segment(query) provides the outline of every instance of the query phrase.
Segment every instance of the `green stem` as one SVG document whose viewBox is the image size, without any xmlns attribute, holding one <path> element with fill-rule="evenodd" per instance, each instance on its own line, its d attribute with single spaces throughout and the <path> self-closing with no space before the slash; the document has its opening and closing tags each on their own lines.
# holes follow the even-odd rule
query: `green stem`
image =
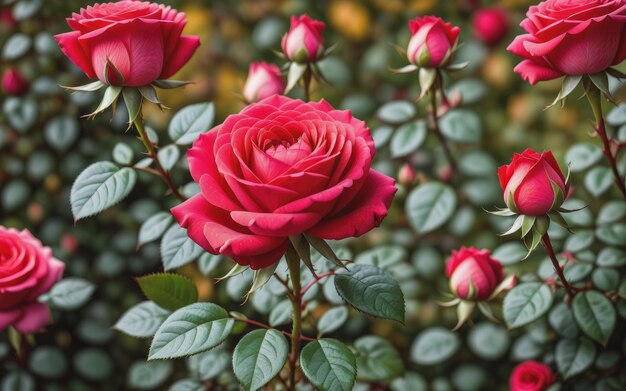
<svg viewBox="0 0 626 391">
<path fill-rule="evenodd" d="M 601 91 L 592 85 L 586 95 L 590 103 L 596 122 L 596 131 L 603 143 L 603 152 L 610 164 L 615 182 L 623 196 L 623 197 L 626 202 L 626 189 L 625 178 L 620 175 L 617 167 L 616 156 L 616 151 L 615 154 L 611 147 L 611 141 L 607 135 L 605 123 L 602 110 L 601 99 Z"/>
<path fill-rule="evenodd" d="M 144 125 L 142 116 L 138 114 L 137 118 L 133 122 L 141 140 L 146 149 L 148 156 L 153 160 L 156 170 L 168 187 L 172 194 L 182 201 L 187 200 L 177 189 L 173 183 L 169 174 L 161 165 L 155 149 L 148 137 Z"/>
<path fill-rule="evenodd" d="M 297 257 L 288 257 L 288 265 L 290 277 L 292 284 L 292 294 L 290 298 L 292 306 L 292 321 L 291 344 L 291 352 L 289 358 L 289 390 L 295 390 L 296 384 L 297 363 L 300 351 L 301 330 L 302 316 L 302 299 L 300 275 L 301 275 L 300 268 L 300 259 Z"/>
<path fill-rule="evenodd" d="M 307 63 L 307 67 L 303 76 L 302 83 L 303 81 L 303 87 L 305 95 L 305 101 L 308 102 L 310 101 L 310 88 L 312 77 L 311 65 Z"/>
<path fill-rule="evenodd" d="M 440 130 L 438 114 L 437 95 L 437 90 L 441 88 L 442 97 L 445 97 L 443 90 L 443 82 L 441 76 L 437 70 L 437 73 L 435 83 L 430 91 L 431 99 L 431 107 L 433 127 L 432 129 L 444 151 L 444 154 L 449 163 L 451 171 L 451 177 L 454 177 L 457 171 L 457 167 L 456 162 L 452 154 L 447 141 Z"/>
</svg>

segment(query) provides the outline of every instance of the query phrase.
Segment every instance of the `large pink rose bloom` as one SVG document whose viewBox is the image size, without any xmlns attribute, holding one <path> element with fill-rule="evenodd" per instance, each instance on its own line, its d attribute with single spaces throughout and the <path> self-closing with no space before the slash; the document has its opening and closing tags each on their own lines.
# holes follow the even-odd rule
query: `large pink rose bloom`
<svg viewBox="0 0 626 391">
<path fill-rule="evenodd" d="M 238 114 L 229 116 L 223 124 L 200 136 L 187 153 L 192 178 L 201 186 L 201 193 L 171 210 L 180 225 L 188 229 L 188 234 L 194 241 L 213 254 L 221 253 L 231 257 L 238 263 L 256 269 L 266 267 L 278 261 L 288 247 L 288 236 L 306 233 L 324 239 L 340 239 L 363 234 L 377 226 L 386 215 L 395 191 L 394 180 L 370 168 L 375 151 L 373 140 L 365 123 L 352 117 L 349 111 L 337 111 L 325 101 L 307 103 L 282 96 L 273 96 L 247 107 Z"/>
<path fill-rule="evenodd" d="M 178 12 L 170 7 L 147 2 L 123 0 L 115 3 L 96 4 L 80 10 L 80 14 L 75 13 L 67 21 L 73 31 L 54 36 L 63 51 L 89 78 L 95 78 L 113 85 L 140 86 L 147 85 L 158 79 L 167 79 L 179 70 L 191 57 L 199 44 L 199 36 L 180 35 L 186 23 L 185 14 Z M 120 73 L 124 80 L 120 80 L 116 70 Z M 113 66 L 107 65 L 107 59 Z"/>
<path fill-rule="evenodd" d="M 548 0 L 530 8 L 527 13 L 527 18 L 522 21 L 521 25 L 528 33 L 518 36 L 508 47 L 509 51 L 525 59 L 514 70 L 532 84 L 542 81 L 554 79 L 564 75 L 580 75 L 597 73 L 623 61 L 626 57 L 626 0 Z"/>
<path fill-rule="evenodd" d="M 26 230 L 20 231 L 0 226 L 0 332 L 11 325 L 20 333 L 26 334 L 38 331 L 50 322 L 51 316 L 47 305 L 37 301 L 38 297 L 49 290 L 62 276 L 64 264 L 60 261 L 52 257 L 50 248 L 44 246 Z"/>
</svg>

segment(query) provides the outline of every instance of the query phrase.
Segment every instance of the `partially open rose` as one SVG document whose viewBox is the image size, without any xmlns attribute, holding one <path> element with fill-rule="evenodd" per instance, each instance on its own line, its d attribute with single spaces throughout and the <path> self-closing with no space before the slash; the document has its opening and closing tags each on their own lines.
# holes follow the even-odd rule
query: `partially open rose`
<svg viewBox="0 0 626 391">
<path fill-rule="evenodd" d="M 72 31 L 54 36 L 62 50 L 87 76 L 112 85 L 141 86 L 147 85 L 158 79 L 167 79 L 179 70 L 191 57 L 199 45 L 199 37 L 180 35 L 186 23 L 185 14 L 178 12 L 171 7 L 142 1 L 123 0 L 115 3 L 96 4 L 80 10 L 79 14 L 74 13 L 67 21 Z"/>
<path fill-rule="evenodd" d="M 229 116 L 223 124 L 200 136 L 188 153 L 191 174 L 201 188 L 201 192 L 172 210 L 180 225 L 188 229 L 189 236 L 209 252 L 226 254 L 240 264 L 259 269 L 277 262 L 286 250 L 289 242 L 288 236 L 306 233 L 324 239 L 339 239 L 364 234 L 379 224 L 387 212 L 395 192 L 394 180 L 370 168 L 375 151 L 373 140 L 365 123 L 352 117 L 350 112 L 334 110 L 326 101 L 308 103 L 282 96 L 275 96 L 250 105 L 238 114 Z"/>
</svg>

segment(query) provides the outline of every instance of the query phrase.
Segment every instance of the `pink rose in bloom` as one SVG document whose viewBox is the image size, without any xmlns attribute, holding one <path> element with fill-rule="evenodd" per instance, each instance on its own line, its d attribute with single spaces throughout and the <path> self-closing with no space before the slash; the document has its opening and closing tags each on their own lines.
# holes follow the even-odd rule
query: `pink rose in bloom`
<svg viewBox="0 0 626 391">
<path fill-rule="evenodd" d="M 227 117 L 223 124 L 200 136 L 187 153 L 192 178 L 200 185 L 201 193 L 172 209 L 172 213 L 194 241 L 212 254 L 221 253 L 233 258 L 237 263 L 259 269 L 277 262 L 287 249 L 289 241 L 288 236 L 304 233 L 323 239 L 339 239 L 362 235 L 378 225 L 386 215 L 395 192 L 394 180 L 370 168 L 375 151 L 373 140 L 365 123 L 352 117 L 349 111 L 337 111 L 325 101 L 307 103 L 282 96 L 277 95 L 248 106 L 238 114 Z"/>
<path fill-rule="evenodd" d="M 26 230 L 21 231 L 0 226 L 0 332 L 11 325 L 19 332 L 25 334 L 36 332 L 42 329 L 51 319 L 50 311 L 46 304 L 38 302 L 38 297 L 49 290 L 55 283 L 61 279 L 64 268 L 64 263 L 52 257 L 51 249 L 44 246 Z"/>
<path fill-rule="evenodd" d="M 302 63 L 307 62 L 313 62 L 320 58 L 325 49 L 325 43 L 322 35 L 325 27 L 323 22 L 311 19 L 308 15 L 305 14 L 299 17 L 292 16 L 291 21 L 291 26 L 289 32 L 284 35 L 281 42 L 282 50 L 287 59 L 293 61 Z"/>
<path fill-rule="evenodd" d="M 28 92 L 30 85 L 29 81 L 15 68 L 9 68 L 5 70 L 2 76 L 2 87 L 4 92 L 8 95 L 20 96 Z"/>
<path fill-rule="evenodd" d="M 80 10 L 80 14 L 75 13 L 67 21 L 72 31 L 54 36 L 63 51 L 89 78 L 97 78 L 101 81 L 111 85 L 142 86 L 147 85 L 158 79 L 167 79 L 177 72 L 191 57 L 200 43 L 198 36 L 180 35 L 186 23 L 186 14 L 178 12 L 170 7 L 147 2 L 123 0 L 115 3 L 96 4 Z M 124 79 L 122 81 L 118 75 L 118 71 Z"/>
<path fill-rule="evenodd" d="M 491 46 L 498 45 L 506 36 L 509 30 L 509 21 L 508 14 L 503 9 L 497 8 L 487 8 L 483 9 L 480 9 L 474 12 L 472 21 L 473 27 L 473 32 L 476 38 L 485 44 Z"/>
<path fill-rule="evenodd" d="M 517 36 L 507 49 L 525 60 L 516 66 L 515 71 L 532 84 L 542 81 L 554 79 L 564 75 L 581 75 L 601 72 L 613 65 L 618 64 L 626 58 L 626 0 L 549 0 L 530 7 L 521 25 L 527 34 Z"/>
<path fill-rule="evenodd" d="M 461 299 L 479 301 L 488 299 L 504 278 L 503 269 L 501 263 L 491 257 L 489 250 L 479 250 L 472 247 L 468 248 L 462 247 L 457 251 L 453 251 L 451 258 L 447 261 L 446 268 L 446 273 L 450 280 L 450 286 L 453 293 Z"/>
<path fill-rule="evenodd" d="M 510 209 L 525 215 L 538 216 L 544 215 L 551 211 L 559 208 L 567 195 L 567 191 L 564 175 L 558 165 L 551 151 L 546 151 L 540 154 L 527 148 L 522 154 L 514 154 L 511 164 L 502 166 L 498 170 L 500 184 L 504 192 L 504 200 Z M 554 187 L 560 190 L 561 194 L 560 201 Z"/>
<path fill-rule="evenodd" d="M 555 376 L 550 367 L 540 362 L 530 360 L 521 363 L 515 367 L 510 377 L 510 383 L 511 391 L 543 391 L 556 382 Z"/>
<path fill-rule="evenodd" d="M 450 24 L 445 22 L 440 18 L 432 16 L 425 16 L 409 21 L 409 26 L 412 36 L 408 44 L 407 53 L 408 59 L 412 64 L 423 67 L 434 68 L 444 66 L 448 64 L 452 58 L 453 50 L 457 42 L 460 31 L 459 27 Z"/>
<path fill-rule="evenodd" d="M 249 102 L 255 102 L 264 99 L 273 95 L 281 95 L 284 93 L 285 87 L 280 69 L 274 64 L 270 64 L 263 62 L 259 62 L 250 64 L 248 76 L 243 91 L 244 98 Z"/>
</svg>

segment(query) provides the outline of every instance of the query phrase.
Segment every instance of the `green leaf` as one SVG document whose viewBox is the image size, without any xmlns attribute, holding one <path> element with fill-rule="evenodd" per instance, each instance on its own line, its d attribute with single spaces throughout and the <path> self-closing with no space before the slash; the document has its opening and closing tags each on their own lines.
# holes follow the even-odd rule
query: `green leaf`
<svg viewBox="0 0 626 391">
<path fill-rule="evenodd" d="M 35 381 L 31 375 L 25 371 L 18 370 L 10 373 L 5 376 L 0 384 L 0 390 L 5 391 L 35 391 L 36 387 Z"/>
<path fill-rule="evenodd" d="M 517 241 L 511 242 L 504 243 L 496 248 L 492 253 L 493 258 L 499 261 L 504 265 L 511 265 L 516 263 L 522 260 L 527 255 L 527 251 L 523 245 Z"/>
<path fill-rule="evenodd" d="M 578 143 L 567 150 L 565 157 L 565 161 L 569 165 L 571 172 L 580 172 L 590 167 L 599 161 L 603 157 L 602 149 L 593 143 L 584 142 L 586 143 Z"/>
<path fill-rule="evenodd" d="M 450 358 L 456 353 L 460 346 L 460 341 L 458 335 L 448 329 L 441 327 L 432 327 L 421 332 L 415 340 L 411 348 L 411 360 L 420 365 L 435 365 L 443 362 Z"/>
<path fill-rule="evenodd" d="M 132 163 L 133 155 L 133 151 L 131 147 L 124 143 L 119 142 L 115 146 L 112 155 L 115 162 L 122 165 L 128 165 Z"/>
<path fill-rule="evenodd" d="M 565 379 L 569 378 L 584 371 L 591 366 L 595 357 L 596 351 L 595 345 L 587 339 L 580 339 L 582 340 L 562 339 L 557 345 L 555 357 L 558 369 Z"/>
<path fill-rule="evenodd" d="M 113 327 L 118 330 L 128 335 L 139 338 L 152 337 L 160 326 L 170 314 L 170 311 L 165 310 L 150 301 L 144 301 L 132 307 L 126 311 Z"/>
<path fill-rule="evenodd" d="M 430 232 L 442 226 L 452 215 L 457 205 L 457 199 L 455 191 L 449 186 L 439 182 L 428 182 L 417 187 L 411 191 L 407 199 L 406 208 L 410 223 L 415 231 L 422 234 Z"/>
<path fill-rule="evenodd" d="M 157 156 L 163 168 L 167 171 L 171 170 L 177 162 L 180 156 L 180 152 L 177 146 L 173 144 L 171 144 L 164 147 L 158 151 Z"/>
<path fill-rule="evenodd" d="M 584 333 L 594 340 L 604 345 L 606 345 L 614 330 L 616 319 L 616 314 L 614 306 L 608 298 L 601 293 L 596 291 L 591 290 L 589 291 L 581 292 L 575 295 L 572 304 L 573 313 L 577 323 Z"/>
<path fill-rule="evenodd" d="M 203 253 L 203 249 L 194 242 L 188 235 L 186 230 L 177 224 L 170 227 L 165 233 L 161 242 L 161 254 L 164 270 L 168 271 L 185 265 L 195 260 Z"/>
<path fill-rule="evenodd" d="M 579 333 L 573 314 L 568 304 L 564 303 L 559 303 L 551 310 L 548 319 L 550 325 L 554 331 L 566 338 L 576 338 Z"/>
<path fill-rule="evenodd" d="M 53 346 L 41 346 L 29 353 L 28 362 L 31 373 L 46 379 L 62 379 L 66 373 L 68 368 L 68 364 L 63 351 L 57 347 Z"/>
<path fill-rule="evenodd" d="M 383 122 L 390 124 L 400 124 L 410 121 L 416 114 L 416 109 L 414 103 L 407 101 L 393 101 L 384 104 L 377 112 L 377 117 Z"/>
<path fill-rule="evenodd" d="M 205 252 L 200 257 L 198 261 L 198 267 L 201 273 L 205 276 L 212 276 L 213 273 L 220 265 L 225 260 L 225 256 L 221 254 L 216 255 Z"/>
<path fill-rule="evenodd" d="M 599 225 L 613 223 L 618 221 L 622 219 L 626 214 L 626 205 L 623 201 L 619 200 L 613 200 L 615 201 L 610 201 L 603 205 L 598 214 L 596 222 Z"/>
<path fill-rule="evenodd" d="M 173 215 L 169 212 L 159 212 L 147 219 L 141 226 L 139 231 L 138 240 L 138 247 L 144 244 L 160 238 L 173 221 Z"/>
<path fill-rule="evenodd" d="M 32 45 L 32 41 L 31 37 L 23 33 L 15 33 L 8 38 L 3 44 L 2 57 L 5 60 L 10 61 L 15 60 L 23 56 L 28 52 Z"/>
<path fill-rule="evenodd" d="M 334 283 L 337 290 L 343 299 L 356 309 L 370 315 L 387 319 L 395 320 L 404 324 L 405 307 L 403 294 L 397 282 L 385 272 L 377 267 L 360 264 L 354 264 L 350 266 L 348 271 L 342 270 L 335 275 Z"/>
<path fill-rule="evenodd" d="M 136 172 L 130 168 L 121 168 L 110 162 L 104 162 L 96 162 L 89 166 L 78 176 L 71 189 L 70 200 L 73 215 L 75 220 L 94 215 L 114 205 L 119 202 L 128 195 L 135 185 L 136 179 Z"/>
<path fill-rule="evenodd" d="M 620 246 L 626 243 L 626 224 L 621 223 L 619 224 L 614 224 L 606 226 L 601 226 L 596 228 L 596 235 L 600 241 L 610 245 Z"/>
<path fill-rule="evenodd" d="M 465 109 L 458 109 L 449 112 L 442 117 L 440 121 L 441 132 L 450 140 L 461 143 L 475 143 L 480 142 L 482 135 L 482 127 L 479 116 L 475 112 Z"/>
<path fill-rule="evenodd" d="M 231 358 L 232 354 L 228 351 L 222 348 L 223 345 L 210 350 L 189 357 L 187 362 L 188 370 L 192 376 L 202 381 L 213 379 L 218 377 L 231 366 Z"/>
<path fill-rule="evenodd" d="M 320 339 L 320 340 L 309 342 L 302 350 L 300 357 L 302 369 L 305 375 L 315 387 L 322 391 L 351 391 L 355 380 L 357 369 L 356 359 L 353 353 L 340 341 L 333 339 Z"/>
<path fill-rule="evenodd" d="M 585 187 L 593 197 L 598 197 L 607 191 L 611 187 L 613 180 L 611 169 L 608 167 L 602 166 L 592 168 L 585 176 L 584 181 Z"/>
<path fill-rule="evenodd" d="M 514 288 L 505 296 L 503 304 L 503 313 L 505 321 L 510 329 L 523 326 L 537 319 L 547 312 L 552 305 L 553 297 L 552 292 L 548 286 L 542 283 L 536 282 L 527 282 L 519 285 Z"/>
<path fill-rule="evenodd" d="M 173 366 L 172 362 L 166 361 L 149 362 L 139 361 L 132 364 L 128 373 L 127 386 L 132 389 L 145 390 L 149 390 L 154 389 L 162 385 L 170 377 L 173 372 Z"/>
<path fill-rule="evenodd" d="M 592 276 L 592 281 L 594 286 L 599 289 L 603 291 L 615 291 L 619 283 L 620 275 L 618 271 L 614 269 L 608 268 L 598 268 L 593 271 Z"/>
<path fill-rule="evenodd" d="M 51 120 L 46 123 L 44 130 L 44 137 L 48 143 L 56 150 L 64 153 L 77 138 L 79 133 L 79 126 L 78 122 L 74 117 L 67 115 L 61 115 L 51 119 Z"/>
<path fill-rule="evenodd" d="M 275 377 L 283 367 L 287 359 L 289 347 L 288 343 L 285 337 L 281 332 L 271 329 L 259 329 L 246 334 L 235 347 L 233 355 L 233 368 L 237 378 L 246 391 L 254 391 L 260 389 Z"/>
<path fill-rule="evenodd" d="M 198 381 L 194 379 L 181 379 L 172 384 L 168 389 L 168 391 L 206 391 L 205 386 Z"/>
<path fill-rule="evenodd" d="M 483 322 L 471 329 L 467 341 L 471 351 L 481 358 L 488 360 L 496 360 L 502 358 L 506 353 L 510 344 L 510 337 L 508 331 L 502 327 L 489 322 Z"/>
<path fill-rule="evenodd" d="M 220 306 L 210 303 L 194 303 L 172 313 L 158 329 L 152 341 L 149 354 L 149 360 L 182 357 L 202 352 L 213 348 L 223 342 L 230 334 L 234 323 L 234 319 L 229 319 L 226 311 Z"/>
<path fill-rule="evenodd" d="M 607 267 L 620 267 L 626 265 L 626 251 L 618 248 L 612 247 L 606 247 L 600 251 L 597 258 L 597 262 L 598 266 Z"/>
<path fill-rule="evenodd" d="M 395 131 L 391 140 L 390 150 L 393 158 L 397 158 L 407 156 L 416 151 L 425 141 L 427 134 L 427 130 L 425 122 L 421 121 L 414 121 L 401 126 Z"/>
<path fill-rule="evenodd" d="M 275 327 L 282 325 L 288 324 L 291 320 L 292 316 L 292 306 L 290 300 L 283 300 L 272 309 L 269 316 L 269 322 L 270 326 Z"/>
<path fill-rule="evenodd" d="M 317 324 L 317 328 L 320 335 L 334 332 L 342 326 L 348 319 L 349 312 L 347 307 L 343 306 L 339 306 L 330 309 L 323 314 L 320 318 Z"/>
<path fill-rule="evenodd" d="M 88 281 L 80 278 L 71 277 L 69 278 L 65 278 L 54 285 L 48 295 L 48 299 L 51 305 L 57 308 L 65 310 L 74 310 L 84 305 L 90 298 L 95 290 L 95 285 Z"/>
<path fill-rule="evenodd" d="M 384 339 L 378 336 L 371 335 L 362 337 L 356 340 L 354 344 L 356 351 L 356 356 L 359 379 L 368 382 L 383 382 L 392 380 L 400 376 L 404 373 L 404 363 L 393 345 Z"/>
<path fill-rule="evenodd" d="M 396 379 L 391 383 L 391 391 L 428 391 L 428 384 L 422 375 L 415 372 L 407 372 L 404 377 Z"/>
<path fill-rule="evenodd" d="M 215 114 L 214 103 L 208 102 L 206 103 L 200 103 L 187 106 L 177 112 L 172 119 L 168 127 L 168 133 L 171 139 L 178 145 L 185 145 L 193 143 L 200 134 L 211 129 Z"/>
<path fill-rule="evenodd" d="M 168 273 L 161 273 L 157 274 L 153 274 L 137 278 L 138 283 L 146 297 L 151 300 L 157 305 L 167 310 L 173 311 L 193 303 L 197 301 L 197 291 L 195 285 L 187 278 L 180 275 Z"/>
</svg>

